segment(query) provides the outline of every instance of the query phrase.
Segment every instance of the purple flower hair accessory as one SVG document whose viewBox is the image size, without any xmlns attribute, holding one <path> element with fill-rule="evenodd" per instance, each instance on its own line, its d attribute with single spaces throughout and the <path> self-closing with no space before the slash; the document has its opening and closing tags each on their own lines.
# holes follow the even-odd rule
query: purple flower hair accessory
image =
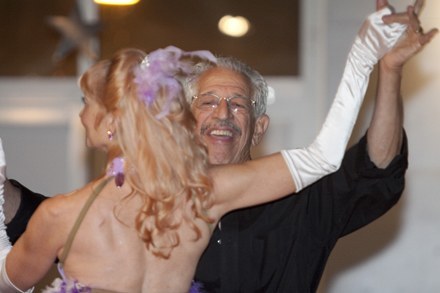
<svg viewBox="0 0 440 293">
<path fill-rule="evenodd" d="M 124 183 L 125 178 L 124 173 L 124 163 L 125 163 L 124 159 L 120 157 L 117 157 L 112 160 L 112 162 L 107 171 L 107 175 L 110 176 L 114 176 L 115 178 L 115 183 L 117 187 L 121 187 Z"/>
<path fill-rule="evenodd" d="M 169 46 L 163 49 L 159 49 L 152 52 L 147 56 L 135 70 L 135 82 L 138 87 L 138 91 L 139 99 L 144 102 L 146 106 L 150 106 L 153 102 L 157 94 L 161 88 L 167 89 L 168 98 L 166 105 L 159 114 L 155 117 L 159 119 L 165 116 L 169 113 L 169 108 L 172 101 L 178 94 L 182 87 L 180 83 L 175 77 L 177 73 L 190 74 L 193 70 L 193 63 L 190 59 L 194 57 L 205 59 L 216 64 L 216 58 L 210 51 L 196 51 L 186 52 L 174 46 Z"/>
</svg>

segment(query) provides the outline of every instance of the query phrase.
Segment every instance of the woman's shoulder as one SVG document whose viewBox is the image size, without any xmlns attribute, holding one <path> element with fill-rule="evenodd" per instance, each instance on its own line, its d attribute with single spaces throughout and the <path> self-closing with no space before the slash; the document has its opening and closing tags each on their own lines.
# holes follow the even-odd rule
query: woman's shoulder
<svg viewBox="0 0 440 293">
<path fill-rule="evenodd" d="M 39 216 L 48 220 L 63 218 L 69 218 L 69 215 L 77 215 L 78 212 L 84 204 L 87 198 L 87 192 L 91 190 L 92 183 L 88 183 L 88 184 L 80 188 L 70 192 L 57 194 L 49 198 L 42 202 L 36 211 L 34 216 Z"/>
<path fill-rule="evenodd" d="M 23 235 L 23 241 L 28 241 L 29 243 L 40 242 L 46 243 L 47 247 L 55 247 L 56 250 L 63 244 L 81 207 L 81 193 L 84 193 L 84 189 L 87 185 L 85 187 L 68 194 L 58 194 L 43 201 L 32 216 Z"/>
</svg>

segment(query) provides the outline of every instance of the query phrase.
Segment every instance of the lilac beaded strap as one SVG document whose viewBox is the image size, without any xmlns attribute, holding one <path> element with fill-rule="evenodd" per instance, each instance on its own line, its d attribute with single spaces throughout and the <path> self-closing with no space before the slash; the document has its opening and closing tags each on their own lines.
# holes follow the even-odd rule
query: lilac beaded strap
<svg viewBox="0 0 440 293">
<path fill-rule="evenodd" d="M 50 287 L 46 287 L 41 293 L 83 293 L 104 292 L 113 292 L 111 291 L 103 291 L 95 289 L 92 290 L 91 288 L 83 285 L 77 281 L 73 281 L 66 278 L 62 269 L 59 268 L 60 273 L 63 277 L 63 279 L 58 278 L 54 280 Z M 207 293 L 203 289 L 203 285 L 198 282 L 192 281 L 190 289 L 188 293 Z"/>
<path fill-rule="evenodd" d="M 90 293 L 92 292 L 91 288 L 88 287 L 83 285 L 77 281 L 66 278 L 64 271 L 60 265 L 59 263 L 58 265 L 58 270 L 62 278 L 56 278 L 51 285 L 45 288 L 42 292 L 43 293 Z"/>
</svg>

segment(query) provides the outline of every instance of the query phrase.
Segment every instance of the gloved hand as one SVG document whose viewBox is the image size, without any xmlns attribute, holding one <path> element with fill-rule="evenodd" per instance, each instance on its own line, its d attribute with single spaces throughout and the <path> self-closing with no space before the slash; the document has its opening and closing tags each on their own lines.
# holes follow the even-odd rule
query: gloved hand
<svg viewBox="0 0 440 293">
<path fill-rule="evenodd" d="M 3 210 L 4 198 L 4 183 L 6 179 L 6 165 L 5 156 L 1 139 L 0 137 L 0 259 L 4 258 L 4 257 L 11 246 L 9 239 L 6 233 L 6 227 L 4 223 L 5 217 Z M 5 249 L 7 250 L 5 255 Z"/>
<path fill-rule="evenodd" d="M 4 200 L 3 196 L 4 190 L 4 183 L 6 179 L 6 166 L 5 155 L 3 150 L 2 141 L 0 137 L 0 201 L 1 205 L 3 204 L 3 200 Z"/>
<path fill-rule="evenodd" d="M 5 267 L 5 263 L 6 257 L 12 247 L 8 237 L 6 233 L 6 227 L 4 223 L 5 218 L 3 210 L 4 198 L 4 183 L 6 179 L 6 165 L 5 156 L 4 152 L 1 137 L 0 139 L 0 292 L 9 293 L 22 293 L 24 292 L 11 283 L 7 275 Z M 25 292 L 29 293 L 33 291 L 33 288 Z"/>
<path fill-rule="evenodd" d="M 395 23 L 390 25 L 383 22 L 382 17 L 391 13 L 391 9 L 387 7 L 372 14 L 367 18 L 356 37 L 349 54 L 342 78 L 332 105 L 324 123 L 318 135 L 312 144 L 305 148 L 286 151 L 282 151 L 283 156 L 289 168 L 298 191 L 337 170 L 340 166 L 363 100 L 368 84 L 370 75 L 376 63 L 395 45 L 406 29 L 406 25 Z"/>
</svg>

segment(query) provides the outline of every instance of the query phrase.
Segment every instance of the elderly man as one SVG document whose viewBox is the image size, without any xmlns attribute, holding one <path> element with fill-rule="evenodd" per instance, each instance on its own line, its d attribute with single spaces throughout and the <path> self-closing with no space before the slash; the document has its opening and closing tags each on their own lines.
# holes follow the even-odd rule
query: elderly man
<svg viewBox="0 0 440 293">
<path fill-rule="evenodd" d="M 407 145 L 403 131 L 402 102 L 400 95 L 402 68 L 405 62 L 416 53 L 433 37 L 435 30 L 422 35 L 416 14 L 422 2 L 418 1 L 406 14 L 400 14 L 401 19 L 407 17 L 408 29 L 405 38 L 380 61 L 379 76 L 375 109 L 367 134 L 347 152 L 341 167 L 336 173 L 328 176 L 297 194 L 276 202 L 234 212 L 224 217 L 212 238 L 209 246 L 200 261 L 196 276 L 198 280 L 203 282 L 209 292 L 315 292 L 329 255 L 339 238 L 373 221 L 390 209 L 398 200 L 404 188 L 404 177 L 407 166 Z M 196 98 L 193 102 L 193 112 L 198 122 L 198 134 L 208 147 L 211 162 L 215 164 L 239 163 L 251 159 L 250 149 L 260 142 L 269 124 L 269 118 L 265 113 L 267 88 L 263 78 L 256 72 L 241 62 L 229 58 L 219 59 L 219 65 L 201 67 L 199 76 L 193 81 L 192 93 Z M 241 112 L 233 112 L 234 97 L 252 97 L 255 107 L 245 115 Z M 216 97 L 217 101 L 210 111 L 197 107 L 197 98 L 204 95 Z M 387 5 L 387 1 L 378 1 L 378 8 Z"/>
<path fill-rule="evenodd" d="M 409 8 L 409 12 L 393 15 L 408 25 L 407 34 L 379 63 L 379 76 L 375 109 L 367 134 L 347 152 L 340 169 L 293 196 L 289 196 L 276 202 L 233 212 L 224 217 L 214 233 L 210 244 L 201 259 L 195 277 L 197 281 L 202 282 L 207 292 L 315 292 L 329 255 L 339 238 L 366 225 L 388 211 L 398 200 L 404 188 L 404 177 L 407 166 L 406 138 L 403 132 L 402 103 L 400 92 L 402 69 L 405 62 L 419 51 L 437 32 L 433 30 L 426 34 L 421 33 L 416 13 L 421 2 L 417 0 L 415 8 Z M 220 58 L 218 64 L 201 66 L 198 75 L 188 84 L 199 137 L 207 146 L 211 163 L 216 164 L 240 163 L 251 159 L 250 149 L 261 141 L 269 124 L 269 118 L 266 114 L 267 85 L 259 73 L 237 60 L 230 58 Z M 6 184 L 6 216 L 12 219 L 8 226 L 8 234 L 13 242 L 22 233 L 29 217 L 44 197 L 34 193 L 13 180 Z M 386 0 L 378 0 L 378 9 L 388 4 Z M 244 106 L 236 99 L 251 99 Z M 210 107 L 200 106 L 208 100 Z M 14 193 L 18 201 L 14 203 Z M 237 111 L 237 107 L 246 109 Z"/>
</svg>

